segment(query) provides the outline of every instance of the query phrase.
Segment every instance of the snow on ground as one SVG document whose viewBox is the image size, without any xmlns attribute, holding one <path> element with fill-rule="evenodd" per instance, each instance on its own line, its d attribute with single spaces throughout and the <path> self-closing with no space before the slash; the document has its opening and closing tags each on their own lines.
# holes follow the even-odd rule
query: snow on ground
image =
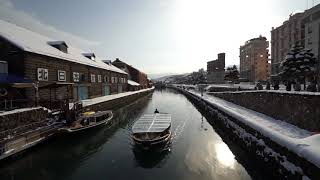
<svg viewBox="0 0 320 180">
<path fill-rule="evenodd" d="M 24 108 L 16 109 L 9 111 L 0 112 L 0 116 L 2 116 L 12 114 L 19 113 L 23 112 L 28 111 L 39 109 L 42 109 L 47 110 L 46 108 L 42 107 L 32 107 L 28 108 Z"/>
<path fill-rule="evenodd" d="M 107 101 L 114 100 L 112 99 L 117 99 L 123 97 L 131 95 L 138 93 L 149 91 L 155 88 L 153 86 L 152 88 L 144 89 L 137 91 L 133 91 L 127 92 L 116 94 L 104 96 L 90 99 L 82 100 L 83 107 L 84 107 L 100 103 Z"/>
<path fill-rule="evenodd" d="M 256 92 L 265 92 L 270 93 L 268 92 L 274 93 L 287 94 L 304 95 L 320 95 L 320 92 L 316 92 L 300 91 L 294 91 L 278 90 L 249 90 L 247 91 L 228 91 L 227 93 L 240 93 L 247 92 L 245 93 Z M 212 93 L 225 93 L 227 92 L 209 92 L 209 94 Z"/>
<path fill-rule="evenodd" d="M 209 86 L 212 87 L 223 87 L 228 88 L 228 87 L 232 88 L 236 88 L 240 87 L 242 89 L 250 89 L 254 90 L 255 86 L 255 84 L 244 82 L 239 83 L 241 84 L 208 84 L 210 85 L 206 88 L 209 88 Z M 285 90 L 285 86 L 281 84 L 282 85 L 278 85 L 280 86 L 280 90 Z M 266 85 L 263 85 L 264 90 L 266 87 Z M 272 85 L 271 88 L 273 88 Z"/>
<path fill-rule="evenodd" d="M 218 109 L 224 112 L 261 133 L 275 142 L 287 148 L 293 152 L 313 163 L 320 168 L 320 134 L 311 135 L 314 133 L 290 124 L 283 121 L 274 119 L 268 116 L 232 103 L 210 95 L 204 93 L 203 99 L 211 104 Z M 191 90 L 189 92 L 201 98 L 201 93 Z"/>
<path fill-rule="evenodd" d="M 134 86 L 140 86 L 140 84 L 134 81 L 128 79 L 128 84 Z"/>
</svg>

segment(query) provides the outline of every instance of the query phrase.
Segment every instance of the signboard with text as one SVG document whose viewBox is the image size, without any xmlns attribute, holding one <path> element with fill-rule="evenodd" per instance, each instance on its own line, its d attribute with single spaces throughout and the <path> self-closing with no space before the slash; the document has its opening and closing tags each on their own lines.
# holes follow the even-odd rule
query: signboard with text
<svg viewBox="0 0 320 180">
<path fill-rule="evenodd" d="M 80 73 L 77 72 L 73 72 L 73 82 L 79 82 L 80 80 Z"/>
<path fill-rule="evenodd" d="M 40 81 L 48 81 L 48 69 L 42 68 L 37 68 L 37 79 Z"/>
<path fill-rule="evenodd" d="M 58 70 L 58 81 L 66 81 L 66 71 L 60 70 Z"/>
</svg>

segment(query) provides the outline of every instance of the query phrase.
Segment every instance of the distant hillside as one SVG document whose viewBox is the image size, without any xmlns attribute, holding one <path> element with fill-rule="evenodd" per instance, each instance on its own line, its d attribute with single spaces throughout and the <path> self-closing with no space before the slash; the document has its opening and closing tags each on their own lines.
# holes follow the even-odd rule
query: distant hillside
<svg viewBox="0 0 320 180">
<path fill-rule="evenodd" d="M 163 82 L 174 82 L 178 81 L 182 79 L 184 79 L 190 75 L 190 73 L 184 73 L 186 74 L 181 74 L 169 75 L 153 79 L 152 80 L 156 82 L 162 81 Z"/>
<path fill-rule="evenodd" d="M 175 75 L 175 73 L 159 73 L 155 74 L 148 74 L 148 77 L 153 80 L 156 79 L 168 76 Z"/>
</svg>

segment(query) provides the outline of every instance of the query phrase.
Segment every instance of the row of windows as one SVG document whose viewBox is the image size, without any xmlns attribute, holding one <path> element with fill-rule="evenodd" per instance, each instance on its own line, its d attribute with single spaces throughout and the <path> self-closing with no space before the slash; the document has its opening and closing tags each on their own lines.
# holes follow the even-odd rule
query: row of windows
<svg viewBox="0 0 320 180">
<path fill-rule="evenodd" d="M 122 78 L 118 77 L 120 78 L 116 77 L 111 77 L 111 83 L 126 83 L 126 78 Z"/>
<path fill-rule="evenodd" d="M 48 69 L 42 68 L 37 68 L 37 79 L 40 81 L 47 81 L 49 80 L 48 73 Z M 105 75 L 102 80 L 102 75 L 98 75 L 92 74 L 90 76 L 90 82 L 93 83 L 97 82 L 101 83 L 102 81 L 108 83 L 110 80 L 109 76 Z M 82 73 L 77 72 L 73 72 L 72 74 L 72 78 L 73 82 L 84 82 L 85 80 L 85 75 Z M 66 71 L 62 70 L 58 70 L 57 73 L 57 80 L 60 81 L 65 82 L 66 80 Z M 126 78 L 111 77 L 111 84 L 112 83 L 126 83 Z"/>
</svg>

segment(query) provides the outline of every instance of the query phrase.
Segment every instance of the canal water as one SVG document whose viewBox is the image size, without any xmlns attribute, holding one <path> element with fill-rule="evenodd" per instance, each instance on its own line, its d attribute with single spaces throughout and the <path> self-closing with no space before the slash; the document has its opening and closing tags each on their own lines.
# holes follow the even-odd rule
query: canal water
<svg viewBox="0 0 320 180">
<path fill-rule="evenodd" d="M 47 142 L 36 147 L 31 150 L 20 155 L 17 159 L 13 161 L 0 162 L 0 180 L 8 179 L 13 180 L 19 179 L 42 180 L 84 180 L 89 179 L 93 180 L 112 179 L 136 179 L 140 180 L 147 179 L 160 180 L 164 179 L 187 180 L 222 180 L 226 179 L 235 180 L 244 180 L 251 179 L 251 175 L 238 161 L 238 159 L 206 120 L 186 97 L 170 89 L 157 90 L 152 94 L 115 112 L 116 122 L 113 127 L 104 127 L 77 134 L 56 137 Z M 142 153 L 138 153 L 134 150 L 130 134 L 131 128 L 134 122 L 144 113 L 153 113 L 156 107 L 161 112 L 172 113 L 172 124 L 173 140 L 169 151 L 154 154 Z"/>
</svg>

